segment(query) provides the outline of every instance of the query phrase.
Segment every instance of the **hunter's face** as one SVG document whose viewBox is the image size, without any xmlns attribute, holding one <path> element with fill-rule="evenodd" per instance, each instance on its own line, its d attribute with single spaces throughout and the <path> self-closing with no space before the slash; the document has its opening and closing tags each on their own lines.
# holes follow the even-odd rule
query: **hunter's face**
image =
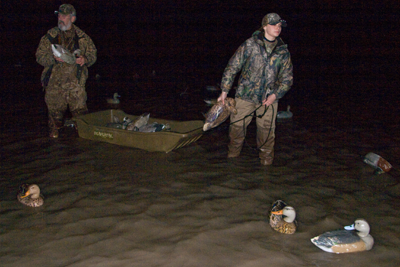
<svg viewBox="0 0 400 267">
<path fill-rule="evenodd" d="M 282 25 L 281 23 L 277 23 L 279 24 L 273 25 L 267 24 L 267 25 L 263 27 L 265 32 L 265 36 L 268 40 L 273 41 L 280 35 L 282 29 Z"/>
<path fill-rule="evenodd" d="M 69 30 L 71 28 L 73 21 L 74 23 L 75 17 L 70 14 L 66 15 L 62 14 L 58 14 L 58 26 L 60 30 L 65 31 Z"/>
</svg>

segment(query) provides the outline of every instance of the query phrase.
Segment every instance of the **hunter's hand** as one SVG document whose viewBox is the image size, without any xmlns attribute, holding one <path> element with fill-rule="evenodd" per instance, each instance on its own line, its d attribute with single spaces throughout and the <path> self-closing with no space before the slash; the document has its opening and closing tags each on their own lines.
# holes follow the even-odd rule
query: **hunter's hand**
<svg viewBox="0 0 400 267">
<path fill-rule="evenodd" d="M 274 94 L 272 94 L 268 96 L 268 98 L 263 101 L 262 104 L 268 106 L 274 103 L 276 99 L 276 95 Z"/>
<path fill-rule="evenodd" d="M 225 100 L 227 96 L 227 93 L 226 92 L 222 92 L 220 96 L 219 96 L 217 100 L 218 102 L 222 101 L 223 104 L 225 104 Z"/>
<path fill-rule="evenodd" d="M 81 65 L 79 66 L 83 66 L 86 62 L 87 61 L 85 57 L 84 56 L 80 56 L 80 57 L 76 59 L 76 64 Z"/>
</svg>

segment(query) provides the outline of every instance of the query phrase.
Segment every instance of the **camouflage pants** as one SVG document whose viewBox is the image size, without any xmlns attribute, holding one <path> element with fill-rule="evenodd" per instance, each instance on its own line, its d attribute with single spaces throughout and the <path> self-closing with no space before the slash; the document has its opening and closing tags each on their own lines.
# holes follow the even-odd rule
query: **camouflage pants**
<svg viewBox="0 0 400 267">
<path fill-rule="evenodd" d="M 260 151 L 260 158 L 273 157 L 273 153 L 275 140 L 275 124 L 278 106 L 278 102 L 273 104 L 265 110 L 265 106 L 258 108 L 261 105 L 245 101 L 239 98 L 235 98 L 236 104 L 237 114 L 231 114 L 230 119 L 231 123 L 229 130 L 229 134 L 230 142 L 228 146 L 229 150 L 229 157 L 235 157 L 239 155 L 242 148 L 246 133 L 246 129 L 252 120 L 253 116 L 246 116 L 257 110 L 255 115 L 263 117 L 256 117 L 257 133 L 257 146 Z M 243 117 L 246 117 L 243 122 Z"/>
<path fill-rule="evenodd" d="M 87 113 L 88 111 L 86 103 L 87 95 L 84 87 L 76 83 L 66 83 L 68 84 L 54 85 L 50 86 L 50 85 L 46 88 L 45 99 L 48 108 L 49 116 L 49 124 L 50 128 L 55 127 L 59 129 L 63 124 L 63 117 L 69 106 L 69 109 L 73 117 L 83 114 Z"/>
</svg>

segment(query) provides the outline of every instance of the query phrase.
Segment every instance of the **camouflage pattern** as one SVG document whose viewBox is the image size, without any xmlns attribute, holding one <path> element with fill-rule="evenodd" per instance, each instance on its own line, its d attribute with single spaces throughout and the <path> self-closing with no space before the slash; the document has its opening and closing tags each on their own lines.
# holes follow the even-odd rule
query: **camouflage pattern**
<svg viewBox="0 0 400 267">
<path fill-rule="evenodd" d="M 266 15 L 265 15 L 262 20 L 262 27 L 263 27 L 269 24 L 271 25 L 275 25 L 279 23 L 283 24 L 282 25 L 282 27 L 286 27 L 287 25 L 286 21 L 281 19 L 281 18 L 278 14 L 274 13 L 270 13 Z"/>
<path fill-rule="evenodd" d="M 267 46 L 264 41 L 264 37 L 263 32 L 256 31 L 251 38 L 247 39 L 237 50 L 230 60 L 224 71 L 221 83 L 221 88 L 223 92 L 229 92 L 238 73 L 241 72 L 236 93 L 236 97 L 259 105 L 267 95 L 275 94 L 277 99 L 276 102 L 286 94 L 290 89 L 293 83 L 293 67 L 287 46 L 280 37 L 276 37 L 276 44 L 273 50 L 267 51 Z"/>
<path fill-rule="evenodd" d="M 62 127 L 62 123 L 63 117 L 68 107 L 74 117 L 88 112 L 86 104 L 87 97 L 85 89 L 86 81 L 88 77 L 88 67 L 94 64 L 97 58 L 97 50 L 93 42 L 89 36 L 76 26 L 73 23 L 71 29 L 64 32 L 57 27 L 51 29 L 41 39 L 36 54 L 36 59 L 38 63 L 44 67 L 41 78 L 43 86 L 45 90 L 45 101 L 47 105 L 49 113 L 49 125 L 50 129 L 58 129 Z M 82 67 L 77 64 L 69 64 L 65 62 L 59 62 L 54 59 L 53 53 L 51 47 L 52 43 L 61 45 L 69 51 L 72 52 L 77 49 L 81 49 L 81 55 L 85 57 L 87 62 Z"/>
<path fill-rule="evenodd" d="M 96 62 L 97 58 L 97 50 L 92 40 L 89 36 L 76 26 L 73 23 L 71 32 L 77 35 L 69 38 L 76 38 L 79 40 L 77 45 L 72 39 L 72 43 L 67 36 L 67 40 L 63 41 L 71 44 L 67 45 L 63 44 L 62 35 L 61 31 L 57 26 L 48 31 L 46 35 L 41 38 L 39 46 L 36 52 L 36 59 L 38 63 L 44 67 L 41 78 L 42 82 L 44 81 L 48 72 L 50 68 L 54 68 L 51 72 L 50 81 L 57 75 L 58 76 L 64 72 L 64 68 L 70 67 L 67 64 L 58 62 L 54 59 L 53 54 L 51 47 L 51 43 L 62 45 L 72 53 L 75 50 L 74 47 L 80 48 L 82 56 L 86 57 L 87 63 L 83 67 L 81 76 L 79 80 L 79 84 L 84 87 L 88 76 L 88 68 Z M 56 68 L 57 70 L 53 70 Z"/>
<path fill-rule="evenodd" d="M 54 12 L 56 13 L 54 14 L 60 14 L 67 15 L 72 14 L 70 15 L 76 16 L 76 11 L 74 7 L 72 5 L 68 4 L 62 4 L 59 8 L 59 10 Z"/>
</svg>

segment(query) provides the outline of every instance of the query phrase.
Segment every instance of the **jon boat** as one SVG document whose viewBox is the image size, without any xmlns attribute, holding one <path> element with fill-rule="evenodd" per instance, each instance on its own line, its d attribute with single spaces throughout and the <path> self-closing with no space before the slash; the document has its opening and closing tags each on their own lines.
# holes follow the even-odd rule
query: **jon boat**
<svg viewBox="0 0 400 267">
<path fill-rule="evenodd" d="M 131 131 L 120 129 L 106 127 L 107 123 L 114 122 L 114 115 L 122 121 L 124 117 L 129 117 L 132 121 L 136 120 L 139 116 L 127 114 L 121 110 L 111 109 L 78 116 L 76 119 L 79 137 L 83 138 L 98 141 L 106 142 L 118 145 L 132 147 L 150 151 L 169 152 L 187 145 L 196 141 L 202 136 L 204 130 L 202 130 L 204 122 L 200 120 L 184 121 L 179 121 L 160 119 L 150 117 L 148 124 L 155 122 L 162 124 L 167 124 L 171 127 L 169 131 L 151 132 L 151 133 Z"/>
</svg>

